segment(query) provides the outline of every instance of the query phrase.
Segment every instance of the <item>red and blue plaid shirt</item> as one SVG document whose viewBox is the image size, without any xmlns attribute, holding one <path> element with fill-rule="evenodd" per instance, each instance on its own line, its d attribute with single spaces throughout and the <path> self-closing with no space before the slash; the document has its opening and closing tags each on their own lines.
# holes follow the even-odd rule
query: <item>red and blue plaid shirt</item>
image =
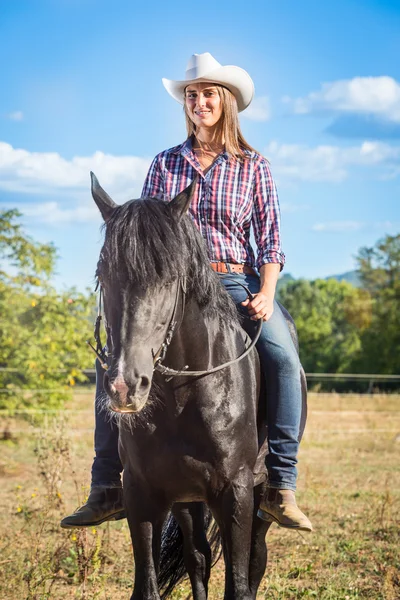
<svg viewBox="0 0 400 600">
<path fill-rule="evenodd" d="M 196 174 L 200 174 L 189 212 L 205 241 L 208 248 L 210 261 L 244 264 L 258 268 L 267 263 L 280 263 L 282 267 L 286 259 L 281 249 L 280 234 L 280 213 L 277 193 L 267 160 L 256 152 L 244 151 L 245 157 L 243 161 L 230 159 L 226 151 L 220 154 L 205 175 L 196 156 L 192 150 L 192 141 L 189 137 L 183 144 L 162 152 L 155 157 L 151 165 L 142 190 L 142 198 L 151 197 L 170 201 L 191 183 Z M 252 224 L 258 252 L 256 261 L 250 241 L 250 230 Z"/>
</svg>

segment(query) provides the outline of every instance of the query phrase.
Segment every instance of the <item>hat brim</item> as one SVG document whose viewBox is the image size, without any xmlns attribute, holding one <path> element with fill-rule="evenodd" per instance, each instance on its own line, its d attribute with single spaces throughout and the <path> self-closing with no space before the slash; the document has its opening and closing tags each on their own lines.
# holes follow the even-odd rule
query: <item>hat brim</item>
<svg viewBox="0 0 400 600">
<path fill-rule="evenodd" d="M 251 102 L 254 96 L 254 84 L 250 76 L 244 69 L 234 66 L 222 66 L 221 68 L 211 71 L 203 76 L 198 78 L 180 81 L 171 80 L 164 78 L 162 80 L 164 87 L 171 96 L 182 105 L 184 104 L 184 92 L 186 87 L 191 84 L 198 83 L 209 82 L 222 85 L 229 89 L 235 97 L 237 102 L 238 111 L 241 112 L 247 108 Z"/>
</svg>

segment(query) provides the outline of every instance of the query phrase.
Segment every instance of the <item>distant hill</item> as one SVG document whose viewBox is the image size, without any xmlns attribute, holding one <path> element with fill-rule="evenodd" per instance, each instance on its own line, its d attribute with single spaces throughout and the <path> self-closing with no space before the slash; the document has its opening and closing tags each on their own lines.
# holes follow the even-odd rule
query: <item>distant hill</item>
<svg viewBox="0 0 400 600">
<path fill-rule="evenodd" d="M 342 274 L 336 275 L 332 275 L 325 278 L 326 279 L 335 279 L 339 281 L 346 281 L 350 283 L 354 286 L 357 287 L 361 287 L 361 281 L 357 271 L 353 270 L 355 271 L 349 271 Z"/>
<path fill-rule="evenodd" d="M 349 271 L 342 274 L 333 275 L 323 278 L 327 280 L 330 279 L 335 279 L 338 281 L 345 281 L 350 283 L 356 287 L 361 287 L 361 282 L 358 274 L 356 270 L 352 271 Z M 296 279 L 289 273 L 285 273 L 279 278 L 277 286 L 278 290 L 287 283 Z"/>
<path fill-rule="evenodd" d="M 281 288 L 287 283 L 291 281 L 294 281 L 295 279 L 291 274 L 287 273 L 285 273 L 278 279 L 277 286 L 277 292 Z"/>
</svg>

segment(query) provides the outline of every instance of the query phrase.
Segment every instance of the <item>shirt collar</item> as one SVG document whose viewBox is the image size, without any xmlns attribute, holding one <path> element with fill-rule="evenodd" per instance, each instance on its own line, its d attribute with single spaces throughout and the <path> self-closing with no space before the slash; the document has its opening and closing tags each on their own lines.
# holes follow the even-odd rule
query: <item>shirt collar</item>
<svg viewBox="0 0 400 600">
<path fill-rule="evenodd" d="M 188 155 L 194 156 L 193 149 L 193 136 L 189 136 L 182 144 L 176 147 L 173 151 L 174 154 L 180 154 L 183 156 L 190 156 Z M 225 151 L 218 155 L 223 159 L 228 159 L 228 153 Z"/>
<path fill-rule="evenodd" d="M 173 149 L 172 153 L 178 155 L 180 154 L 185 157 L 189 156 L 189 155 L 193 156 L 192 152 L 193 146 L 193 139 L 190 135 L 183 143 Z M 243 149 L 243 152 L 246 158 L 253 159 L 257 154 L 246 149 Z M 223 160 L 229 160 L 229 154 L 225 151 L 220 154 L 219 158 Z"/>
<path fill-rule="evenodd" d="M 173 149 L 172 153 L 175 154 L 181 154 L 184 156 L 186 156 L 192 152 L 192 138 L 190 135 L 183 143 Z"/>
</svg>

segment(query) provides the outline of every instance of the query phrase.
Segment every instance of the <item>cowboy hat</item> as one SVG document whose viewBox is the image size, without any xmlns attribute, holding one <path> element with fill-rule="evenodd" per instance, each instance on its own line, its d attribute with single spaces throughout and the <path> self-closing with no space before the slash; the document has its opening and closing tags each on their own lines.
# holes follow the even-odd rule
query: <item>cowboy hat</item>
<svg viewBox="0 0 400 600">
<path fill-rule="evenodd" d="M 191 83 L 210 82 L 222 85 L 230 90 L 236 99 L 239 113 L 248 107 L 252 100 L 254 95 L 254 84 L 249 74 L 242 68 L 235 66 L 222 66 L 209 52 L 201 54 L 195 54 L 191 57 L 187 66 L 185 80 L 177 81 L 164 78 L 162 80 L 164 86 L 169 94 L 180 103 L 184 105 L 184 92 L 186 87 Z"/>
</svg>

